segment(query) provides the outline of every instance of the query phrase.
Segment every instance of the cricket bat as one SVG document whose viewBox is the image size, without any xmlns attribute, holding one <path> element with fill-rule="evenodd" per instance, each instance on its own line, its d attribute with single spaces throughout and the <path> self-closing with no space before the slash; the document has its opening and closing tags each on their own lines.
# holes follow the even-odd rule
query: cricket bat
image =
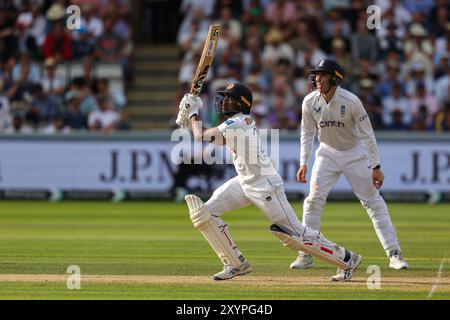
<svg viewBox="0 0 450 320">
<path fill-rule="evenodd" d="M 195 96 L 199 95 L 203 85 L 204 81 L 211 66 L 218 43 L 219 37 L 220 25 L 210 25 L 209 30 L 199 63 L 194 77 L 191 86 L 190 93 Z"/>
</svg>

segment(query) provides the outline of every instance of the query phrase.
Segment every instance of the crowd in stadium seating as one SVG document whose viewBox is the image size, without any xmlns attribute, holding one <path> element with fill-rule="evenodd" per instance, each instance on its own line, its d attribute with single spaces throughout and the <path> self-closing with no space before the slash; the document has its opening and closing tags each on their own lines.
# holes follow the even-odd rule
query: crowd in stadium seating
<svg viewBox="0 0 450 320">
<path fill-rule="evenodd" d="M 30 133 L 37 132 L 49 134 L 82 131 L 110 132 L 120 129 L 128 129 L 128 124 L 122 118 L 122 109 L 126 103 L 126 99 L 123 88 L 125 79 L 130 76 L 129 57 L 131 50 L 131 33 L 128 19 L 129 1 L 123 0 L 74 0 L 70 1 L 22 0 L 0 1 L 0 133 Z M 70 29 L 67 24 L 72 13 L 65 11 L 69 5 L 77 5 L 80 9 L 80 28 Z"/>
<path fill-rule="evenodd" d="M 247 0 L 243 1 L 225 0 L 183 0 L 180 9 L 184 17 L 178 33 L 177 42 L 180 48 L 182 64 L 179 75 L 180 95 L 187 91 L 201 53 L 203 43 L 210 23 L 214 22 L 222 24 L 221 37 L 212 70 L 207 78 L 207 85 L 203 92 L 206 106 L 210 106 L 215 91 L 231 81 L 244 81 L 251 87 L 254 97 L 253 114 L 259 127 L 266 128 L 298 129 L 301 116 L 301 103 L 303 98 L 311 89 L 308 79 L 309 70 L 325 57 L 333 58 L 346 70 L 341 86 L 352 91 L 360 97 L 371 119 L 374 130 L 450 131 L 450 66 L 449 62 L 450 46 L 450 6 L 448 0 L 272 0 Z M 368 5 L 376 4 L 381 12 L 379 28 L 369 30 L 368 21 L 372 12 L 367 13 Z M 203 119 L 213 124 L 217 121 L 213 108 L 204 109 Z"/>
</svg>

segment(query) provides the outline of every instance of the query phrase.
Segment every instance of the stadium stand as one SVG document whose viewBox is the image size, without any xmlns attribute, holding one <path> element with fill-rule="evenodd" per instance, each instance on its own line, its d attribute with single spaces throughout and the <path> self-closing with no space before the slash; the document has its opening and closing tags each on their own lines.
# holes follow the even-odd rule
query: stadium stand
<svg viewBox="0 0 450 320">
<path fill-rule="evenodd" d="M 129 1 L 115 0 L 83 1 L 46 1 L 40 0 L 8 1 L 0 1 L 0 96 L 5 106 L 1 121 L 0 133 L 66 133 L 76 131 L 88 131 L 111 132 L 116 130 L 129 128 L 121 114 L 126 103 L 125 88 L 132 75 L 129 58 L 132 50 L 131 29 L 129 22 Z M 97 113 L 110 108 L 119 115 L 107 128 L 98 125 L 90 126 L 88 120 L 92 113 Z M 80 6 L 80 25 L 74 28 L 69 27 L 71 13 L 65 9 L 72 4 Z"/>
<path fill-rule="evenodd" d="M 311 88 L 307 78 L 310 69 L 323 57 L 335 58 L 346 70 L 342 86 L 359 95 L 363 101 L 376 130 L 450 131 L 449 64 L 450 8 L 447 0 L 243 0 L 208 0 L 148 1 L 134 2 L 127 0 L 57 0 L 0 0 L 0 97 L 8 110 L 1 120 L 0 132 L 13 131 L 13 118 L 22 118 L 20 122 L 38 132 L 52 121 L 39 119 L 37 110 L 33 110 L 31 123 L 29 113 L 33 107 L 33 85 L 41 84 L 45 95 L 55 96 L 62 118 L 69 107 L 65 96 L 72 90 L 80 91 L 74 98 L 85 113 L 97 109 L 98 79 L 108 79 L 107 88 L 114 107 L 128 124 L 121 127 L 136 130 L 173 129 L 178 103 L 189 88 L 209 25 L 218 22 L 222 27 L 218 51 L 202 92 L 205 106 L 202 117 L 211 125 L 216 124 L 217 118 L 211 103 L 215 92 L 228 82 L 237 80 L 246 82 L 255 94 L 254 116 L 260 127 L 297 131 L 301 118 L 301 101 Z M 65 9 L 73 3 L 81 8 L 81 26 L 69 31 L 66 26 L 68 15 Z M 379 26 L 373 28 L 367 25 L 371 14 L 366 9 L 371 5 L 376 5 L 380 11 Z M 171 35 L 175 25 L 178 30 L 171 40 Z M 130 16 L 131 8 L 141 11 Z M 40 101 L 34 105 L 44 106 L 49 103 Z"/>
<path fill-rule="evenodd" d="M 215 91 L 226 83 L 232 81 L 252 82 L 258 104 L 254 107 L 254 116 L 262 127 L 296 130 L 301 119 L 301 102 L 311 88 L 306 80 L 311 67 L 315 66 L 321 58 L 328 57 L 337 60 L 344 68 L 346 72 L 342 86 L 361 96 L 375 130 L 389 130 L 448 131 L 450 122 L 449 105 L 449 49 L 450 25 L 448 1 L 442 0 L 417 1 L 413 0 L 378 0 L 374 1 L 356 0 L 253 0 L 243 1 L 221 0 L 212 1 L 200 0 L 184 0 L 180 7 L 183 17 L 179 30 L 177 40 L 181 58 L 180 62 L 178 100 L 189 87 L 207 29 L 210 23 L 214 22 L 222 24 L 221 36 L 213 67 L 201 95 L 209 106 Z M 369 22 L 371 13 L 366 10 L 371 5 L 376 5 L 380 11 L 379 26 L 370 27 Z M 214 125 L 216 120 L 213 110 L 206 108 L 202 117 Z M 393 87 L 401 90 L 392 98 Z"/>
</svg>

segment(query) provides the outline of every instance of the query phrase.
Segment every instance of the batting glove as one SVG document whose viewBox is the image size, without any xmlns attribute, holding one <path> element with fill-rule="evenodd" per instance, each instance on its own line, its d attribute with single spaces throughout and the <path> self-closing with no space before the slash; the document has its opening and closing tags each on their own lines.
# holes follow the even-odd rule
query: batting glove
<svg viewBox="0 0 450 320">
<path fill-rule="evenodd" d="M 197 96 L 195 96 L 191 94 L 185 94 L 179 105 L 180 110 L 184 109 L 187 115 L 188 119 L 189 119 L 194 115 L 198 114 L 199 109 L 203 107 L 203 102 L 201 98 Z"/>
<path fill-rule="evenodd" d="M 177 125 L 184 129 L 189 129 L 189 120 L 185 111 L 183 110 L 179 110 L 176 121 L 175 121 Z"/>
</svg>

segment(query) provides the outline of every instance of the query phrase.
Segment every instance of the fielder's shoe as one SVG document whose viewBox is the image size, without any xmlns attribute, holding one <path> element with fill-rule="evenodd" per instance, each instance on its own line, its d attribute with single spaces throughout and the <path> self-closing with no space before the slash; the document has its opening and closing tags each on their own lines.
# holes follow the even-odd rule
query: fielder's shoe
<svg viewBox="0 0 450 320">
<path fill-rule="evenodd" d="M 293 269 L 305 269 L 312 268 L 314 264 L 313 263 L 313 257 L 310 255 L 303 252 L 301 252 L 295 261 L 290 264 L 290 268 Z"/>
<path fill-rule="evenodd" d="M 390 262 L 389 267 L 390 267 L 397 270 L 406 269 L 410 268 L 409 267 L 408 263 L 405 261 L 400 251 L 398 250 L 392 250 L 389 255 Z"/>
<path fill-rule="evenodd" d="M 220 272 L 214 275 L 213 279 L 216 280 L 226 280 L 231 279 L 239 275 L 243 275 L 249 273 L 253 270 L 250 264 L 246 259 L 243 264 L 238 268 L 235 268 L 230 265 L 225 265 L 223 270 Z"/>
<path fill-rule="evenodd" d="M 344 270 L 340 268 L 337 269 L 336 275 L 332 276 L 331 280 L 336 282 L 343 281 L 348 281 L 352 278 L 353 274 L 353 273 L 361 263 L 362 261 L 362 256 L 358 254 L 351 252 L 352 255 L 351 260 L 350 268 L 346 270 Z"/>
</svg>

